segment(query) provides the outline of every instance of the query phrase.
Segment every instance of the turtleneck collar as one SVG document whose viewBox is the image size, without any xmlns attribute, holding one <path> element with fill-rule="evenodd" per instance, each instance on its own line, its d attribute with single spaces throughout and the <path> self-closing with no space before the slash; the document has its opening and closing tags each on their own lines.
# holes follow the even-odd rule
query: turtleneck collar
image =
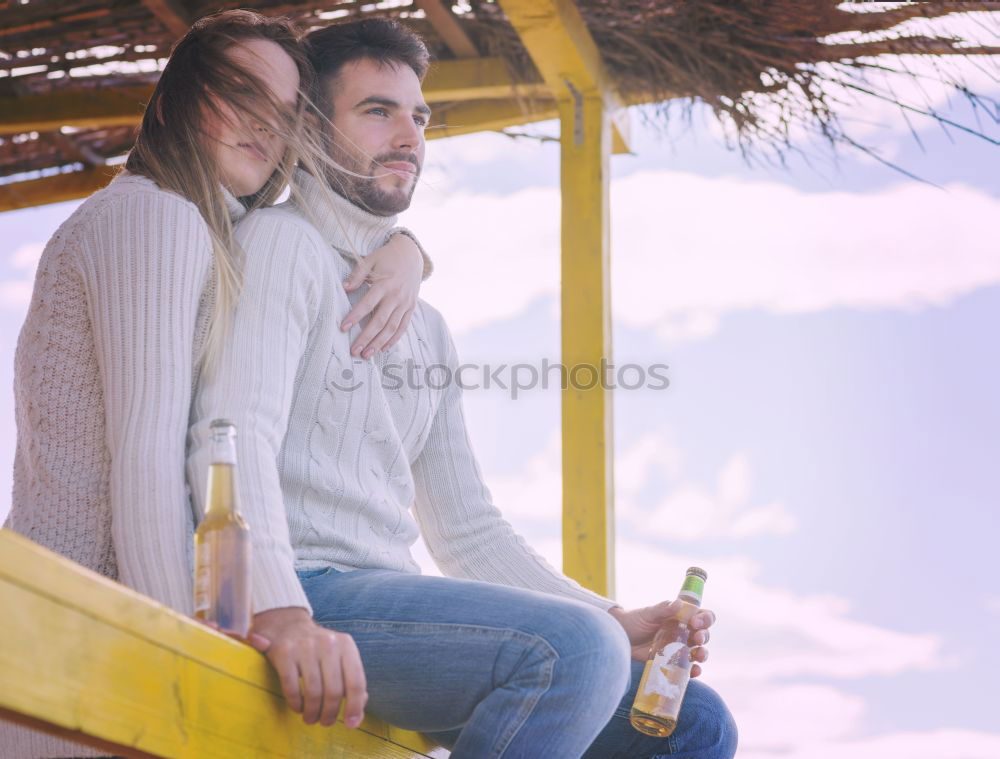
<svg viewBox="0 0 1000 759">
<path fill-rule="evenodd" d="M 239 220 L 248 212 L 241 202 L 224 186 L 220 185 L 229 214 L 231 222 L 235 224 Z"/>
<path fill-rule="evenodd" d="M 379 216 L 366 211 L 332 190 L 328 193 L 324 192 L 319 180 L 302 169 L 296 169 L 292 180 L 301 196 L 305 217 L 315 225 L 323 238 L 348 259 L 354 259 L 354 254 L 365 256 L 385 244 L 389 232 L 396 224 L 397 216 Z M 328 201 L 327 195 L 333 196 Z"/>
</svg>

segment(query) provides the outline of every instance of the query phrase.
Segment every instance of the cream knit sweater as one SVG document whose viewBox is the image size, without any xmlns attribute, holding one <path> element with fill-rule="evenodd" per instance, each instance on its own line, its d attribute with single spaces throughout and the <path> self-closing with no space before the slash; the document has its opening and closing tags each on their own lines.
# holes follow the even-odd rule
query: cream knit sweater
<svg viewBox="0 0 1000 759">
<path fill-rule="evenodd" d="M 616 603 L 586 589 L 551 566 L 515 532 L 492 501 L 472 449 L 463 414 L 461 386 L 443 379 L 460 364 L 448 327 L 439 312 L 420 299 L 404 337 L 393 348 L 366 361 L 352 357 L 348 350 L 360 324 L 343 333 L 339 323 L 366 288 L 346 294 L 342 285 L 354 253 L 367 254 L 383 239 L 396 218 L 373 216 L 335 194 L 330 208 L 314 177 L 299 171 L 295 179 L 306 207 L 291 202 L 252 213 L 239 223 L 236 235 L 248 254 L 244 288 L 219 373 L 201 380 L 193 408 L 188 475 L 200 514 L 209 459 L 208 426 L 214 417 L 232 420 L 238 429 L 238 488 L 253 538 L 253 600 L 255 611 L 288 606 L 310 607 L 294 570 L 332 566 L 338 569 L 383 568 L 419 574 L 409 549 L 420 533 L 442 574 L 531 589 L 570 598 L 607 609 Z"/>
</svg>

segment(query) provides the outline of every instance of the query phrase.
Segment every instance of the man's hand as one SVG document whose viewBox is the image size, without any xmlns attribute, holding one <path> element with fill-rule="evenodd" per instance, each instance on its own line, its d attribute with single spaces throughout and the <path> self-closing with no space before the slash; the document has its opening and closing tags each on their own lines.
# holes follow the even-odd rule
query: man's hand
<svg viewBox="0 0 1000 759">
<path fill-rule="evenodd" d="M 416 243 L 404 234 L 394 234 L 386 244 L 365 257 L 357 264 L 344 284 L 345 290 L 350 292 L 366 281 L 371 282 L 371 287 L 347 315 L 340 326 L 344 332 L 374 310 L 367 324 L 351 346 L 351 355 L 368 358 L 380 349 L 388 349 L 398 341 L 405 332 L 417 302 L 423 270 L 423 257 Z"/>
<path fill-rule="evenodd" d="M 265 655 L 278 673 L 285 698 L 291 709 L 303 714 L 306 724 L 314 724 L 317 720 L 326 727 L 336 722 L 342 698 L 346 698 L 344 720 L 348 727 L 355 727 L 362 721 L 368 697 L 366 681 L 359 651 L 352 637 L 346 633 L 330 631 L 316 624 L 304 608 L 295 607 L 268 610 L 255 615 L 250 643 Z"/>
<path fill-rule="evenodd" d="M 617 605 L 607 611 L 618 620 L 625 630 L 632 645 L 632 658 L 644 662 L 649 655 L 654 636 L 667 620 L 678 615 L 683 607 L 682 601 L 674 600 L 631 611 L 627 611 Z M 715 623 L 716 619 L 714 612 L 706 609 L 699 609 L 687 622 L 690 632 L 688 644 L 691 648 L 691 657 L 692 661 L 691 676 L 696 677 L 701 674 L 702 669 L 698 662 L 704 663 L 708 657 L 707 645 L 710 636 L 709 627 Z"/>
</svg>

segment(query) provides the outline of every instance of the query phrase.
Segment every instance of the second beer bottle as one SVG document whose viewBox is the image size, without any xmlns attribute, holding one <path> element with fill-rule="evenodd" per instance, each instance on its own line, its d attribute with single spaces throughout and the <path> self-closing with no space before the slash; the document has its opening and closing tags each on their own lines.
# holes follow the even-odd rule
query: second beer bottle
<svg viewBox="0 0 1000 759">
<path fill-rule="evenodd" d="M 682 604 L 680 611 L 668 621 L 655 635 L 630 714 L 630 722 L 639 732 L 658 737 L 668 737 L 675 729 L 685 691 L 689 681 L 691 666 L 689 641 L 690 631 L 688 623 L 701 604 L 707 573 L 698 567 L 692 567 L 687 570 L 686 576 L 678 597 Z"/>
<path fill-rule="evenodd" d="M 236 482 L 236 428 L 230 421 L 216 419 L 210 424 L 211 460 L 208 477 L 205 513 L 195 533 L 195 567 L 194 586 L 196 619 L 216 624 L 222 631 L 247 637 L 251 625 L 250 564 L 251 543 L 249 528 L 239 509 Z"/>
</svg>

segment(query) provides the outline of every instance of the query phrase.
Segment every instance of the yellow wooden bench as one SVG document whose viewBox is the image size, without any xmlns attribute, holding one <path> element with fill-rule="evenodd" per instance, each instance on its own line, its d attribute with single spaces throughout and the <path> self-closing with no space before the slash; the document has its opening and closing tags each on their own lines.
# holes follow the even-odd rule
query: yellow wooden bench
<svg viewBox="0 0 1000 759">
<path fill-rule="evenodd" d="M 236 757 L 380 757 L 396 759 L 449 756 L 449 752 L 419 733 L 399 729 L 369 716 L 356 730 L 347 728 L 340 719 L 333 727 L 309 726 L 285 704 L 276 675 L 261 654 L 141 595 L 80 566 L 7 529 L 0 530 L 0 608 L 4 612 L 0 632 L 0 717 L 127 757 Z"/>
</svg>

